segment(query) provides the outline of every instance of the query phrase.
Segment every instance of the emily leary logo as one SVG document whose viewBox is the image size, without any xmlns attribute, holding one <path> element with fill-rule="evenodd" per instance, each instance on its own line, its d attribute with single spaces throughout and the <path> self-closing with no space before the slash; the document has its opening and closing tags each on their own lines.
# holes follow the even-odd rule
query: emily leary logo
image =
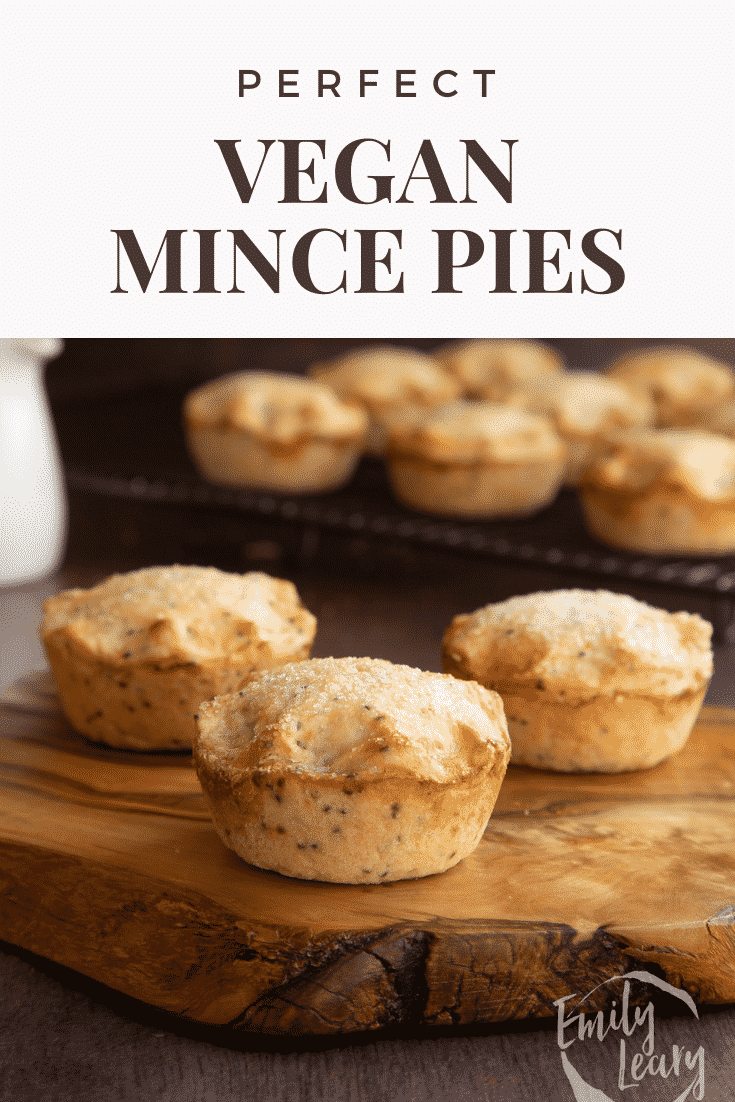
<svg viewBox="0 0 735 1102">
<path fill-rule="evenodd" d="M 606 1021 L 603 1010 L 590 1014 L 583 1011 L 567 1016 L 566 1002 L 573 998 L 576 1005 L 583 1005 L 598 987 L 581 997 L 573 993 L 555 1001 L 557 1008 L 557 1039 L 563 1070 L 569 1082 L 576 1102 L 615 1102 L 606 1093 L 585 1081 L 575 1067 L 567 1052 L 573 1045 L 593 1038 L 602 1041 L 612 1032 L 619 1033 L 618 1087 L 621 1093 L 652 1079 L 652 1097 L 663 1102 L 683 1102 L 690 1098 L 701 1102 L 705 1097 L 705 1052 L 701 1045 L 693 1052 L 674 1044 L 669 1053 L 656 1051 L 654 1008 L 650 1001 L 643 1006 L 630 1006 L 631 983 L 636 981 L 653 985 L 683 1002 L 695 1017 L 699 1017 L 695 1003 L 687 993 L 645 971 L 633 971 L 621 976 L 612 977 L 599 987 L 617 981 L 624 981 L 620 1007 L 614 999 Z M 643 1038 L 639 1051 L 635 1051 L 642 1032 Z M 669 1080 L 669 1092 L 663 1081 Z"/>
</svg>

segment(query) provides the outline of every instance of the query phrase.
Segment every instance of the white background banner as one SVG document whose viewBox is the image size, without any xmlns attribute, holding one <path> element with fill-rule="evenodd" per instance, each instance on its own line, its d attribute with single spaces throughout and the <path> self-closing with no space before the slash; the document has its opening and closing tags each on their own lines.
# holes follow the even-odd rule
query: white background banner
<svg viewBox="0 0 735 1102">
<path fill-rule="evenodd" d="M 14 6 L 5 35 L 6 129 L 3 289 L 6 331 L 92 337 L 399 336 L 722 336 L 730 333 L 733 295 L 731 5 L 527 3 L 379 4 L 67 4 L 31 3 Z M 250 186 L 263 165 L 248 202 L 243 203 L 218 141 L 232 144 Z M 358 147 L 341 190 L 336 177 L 339 153 L 358 139 L 371 139 Z M 161 249 L 144 294 L 140 284 Z M 371 203 L 381 185 L 391 196 Z"/>
</svg>

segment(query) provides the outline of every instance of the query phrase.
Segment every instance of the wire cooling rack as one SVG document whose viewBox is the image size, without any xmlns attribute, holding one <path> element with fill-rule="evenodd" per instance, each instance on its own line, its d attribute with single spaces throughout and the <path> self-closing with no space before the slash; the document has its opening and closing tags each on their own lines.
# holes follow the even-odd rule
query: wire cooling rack
<svg viewBox="0 0 735 1102">
<path fill-rule="evenodd" d="M 606 548 L 587 533 L 575 492 L 564 489 L 553 504 L 531 518 L 486 521 L 468 521 L 417 514 L 400 504 L 392 495 L 384 467 L 379 460 L 363 459 L 349 485 L 329 494 L 303 496 L 216 487 L 202 480 L 189 458 L 180 421 L 181 395 L 166 389 L 102 398 L 93 403 L 69 405 L 55 411 L 69 490 L 113 499 L 182 506 L 198 516 L 213 508 L 305 529 L 337 532 L 380 542 L 404 543 L 417 550 L 444 551 L 556 570 L 585 577 L 607 587 L 641 584 L 703 595 L 718 601 L 720 624 L 727 629 L 735 619 L 735 555 L 718 557 L 648 556 Z"/>
<path fill-rule="evenodd" d="M 212 486 L 194 477 L 171 479 L 139 474 L 128 476 L 95 473 L 75 466 L 67 470 L 67 480 L 72 490 L 124 499 L 205 507 L 223 507 L 264 517 L 356 534 L 403 540 L 428 547 L 596 575 L 602 580 L 612 578 L 654 582 L 735 598 L 735 555 L 713 559 L 643 556 L 604 548 L 586 533 L 575 493 L 565 489 L 551 506 L 530 519 L 465 522 L 413 513 L 392 499 L 387 482 L 371 462 L 366 460 L 348 488 L 328 495 L 300 497 Z"/>
</svg>

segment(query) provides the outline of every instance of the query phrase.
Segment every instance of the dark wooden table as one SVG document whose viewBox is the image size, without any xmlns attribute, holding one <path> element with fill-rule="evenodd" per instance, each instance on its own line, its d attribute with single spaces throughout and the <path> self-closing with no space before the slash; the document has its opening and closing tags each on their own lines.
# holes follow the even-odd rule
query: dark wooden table
<svg viewBox="0 0 735 1102">
<path fill-rule="evenodd" d="M 548 1020 L 444 1031 L 431 1035 L 353 1035 L 340 1039 L 264 1037 L 194 1024 L 139 1003 L 85 977 L 7 944 L 0 953 L 0 1099 L 21 1102 L 161 1099 L 173 1102 L 240 1102 L 245 1099 L 294 1100 L 488 1100 L 574 1101 L 575 1094 L 564 1070 L 554 1021 Z M 314 655 L 367 654 L 430 669 L 439 669 L 439 639 L 451 616 L 513 593 L 519 582 L 512 567 L 492 568 L 479 582 L 477 572 L 467 569 L 428 577 L 355 577 L 317 567 L 281 570 L 276 562 L 270 570 L 291 576 L 320 623 Z M 634 1097 L 636 1102 L 673 1102 L 704 1066 L 705 1093 L 688 1096 L 718 1102 L 735 1098 L 735 1007 L 701 1007 L 699 1020 L 679 1001 L 662 997 L 655 999 L 655 1054 L 671 1065 L 673 1045 L 681 1051 L 680 1077 L 645 1076 L 629 1096 L 631 1047 L 643 1034 L 629 1041 L 623 1092 L 619 1088 L 621 1033 L 613 1030 L 603 1039 L 578 1040 L 565 1052 L 581 1077 L 605 1095 L 576 1094 L 597 1102 Z M 77 550 L 59 574 L 49 580 L 0 591 L 0 688 L 44 662 L 36 634 L 42 598 L 59 589 L 90 584 L 112 571 L 144 564 L 121 553 L 88 559 Z M 735 651 L 719 649 L 708 703 L 735 706 Z M 557 578 L 555 585 L 580 584 L 576 578 Z M 687 1071 L 685 1054 L 699 1055 Z M 548 580 L 540 577 L 538 588 L 550 588 Z"/>
</svg>

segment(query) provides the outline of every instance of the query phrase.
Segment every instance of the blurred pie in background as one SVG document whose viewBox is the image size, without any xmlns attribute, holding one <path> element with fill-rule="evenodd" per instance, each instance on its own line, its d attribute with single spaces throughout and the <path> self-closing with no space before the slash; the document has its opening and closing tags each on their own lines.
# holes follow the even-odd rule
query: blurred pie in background
<svg viewBox="0 0 735 1102">
<path fill-rule="evenodd" d="M 359 403 L 370 415 L 370 424 L 366 446 L 367 453 L 379 456 L 384 453 L 390 427 L 396 419 L 405 420 L 422 416 L 425 412 L 452 401 L 460 395 L 461 384 L 434 360 L 421 352 L 400 347 L 372 346 L 357 350 L 330 363 L 312 365 L 307 372 L 311 377 L 329 386 L 345 400 Z"/>
<path fill-rule="evenodd" d="M 567 450 L 548 418 L 509 406 L 462 400 L 428 414 L 422 421 L 395 426 L 390 436 L 386 458 L 391 485 L 398 499 L 412 508 L 435 514 L 482 518 L 528 515 L 544 507 L 555 498 L 564 476 Z"/>
<path fill-rule="evenodd" d="M 703 555 L 735 553 L 735 443 L 726 437 L 698 429 L 648 429 L 621 434 L 605 453 L 587 467 L 581 477 L 579 491 L 585 519 L 590 532 L 604 543 L 629 550 L 658 554 Z"/>
<path fill-rule="evenodd" d="M 643 427 L 653 424 L 656 416 L 656 405 L 647 394 L 635 391 L 623 383 L 594 372 L 574 372 L 562 377 L 540 376 L 528 381 L 523 390 L 514 396 L 514 401 L 530 411 L 547 415 L 553 422 L 558 433 L 566 443 L 568 450 L 567 483 L 575 486 L 584 467 L 619 431 L 635 427 Z"/>
<path fill-rule="evenodd" d="M 368 425 L 368 417 L 361 407 L 342 401 L 329 387 L 300 376 L 244 372 L 214 380 L 187 394 L 183 413 L 188 445 L 195 463 L 205 478 L 219 485 L 256 488 L 295 493 L 311 493 L 335 489 L 349 480 L 361 455 Z"/>
<path fill-rule="evenodd" d="M 444 346 L 433 353 L 436 360 L 460 383 L 465 396 L 503 404 L 532 380 L 541 377 L 559 379 L 564 373 L 564 362 L 560 354 L 553 349 L 535 341 L 488 339 L 454 343 Z"/>
<path fill-rule="evenodd" d="M 654 400 L 657 410 L 657 424 L 661 427 L 683 427 L 695 425 L 721 404 L 735 396 L 735 374 L 727 365 L 691 348 L 661 347 L 627 354 L 613 361 L 607 368 L 608 376 L 647 394 Z"/>
</svg>

